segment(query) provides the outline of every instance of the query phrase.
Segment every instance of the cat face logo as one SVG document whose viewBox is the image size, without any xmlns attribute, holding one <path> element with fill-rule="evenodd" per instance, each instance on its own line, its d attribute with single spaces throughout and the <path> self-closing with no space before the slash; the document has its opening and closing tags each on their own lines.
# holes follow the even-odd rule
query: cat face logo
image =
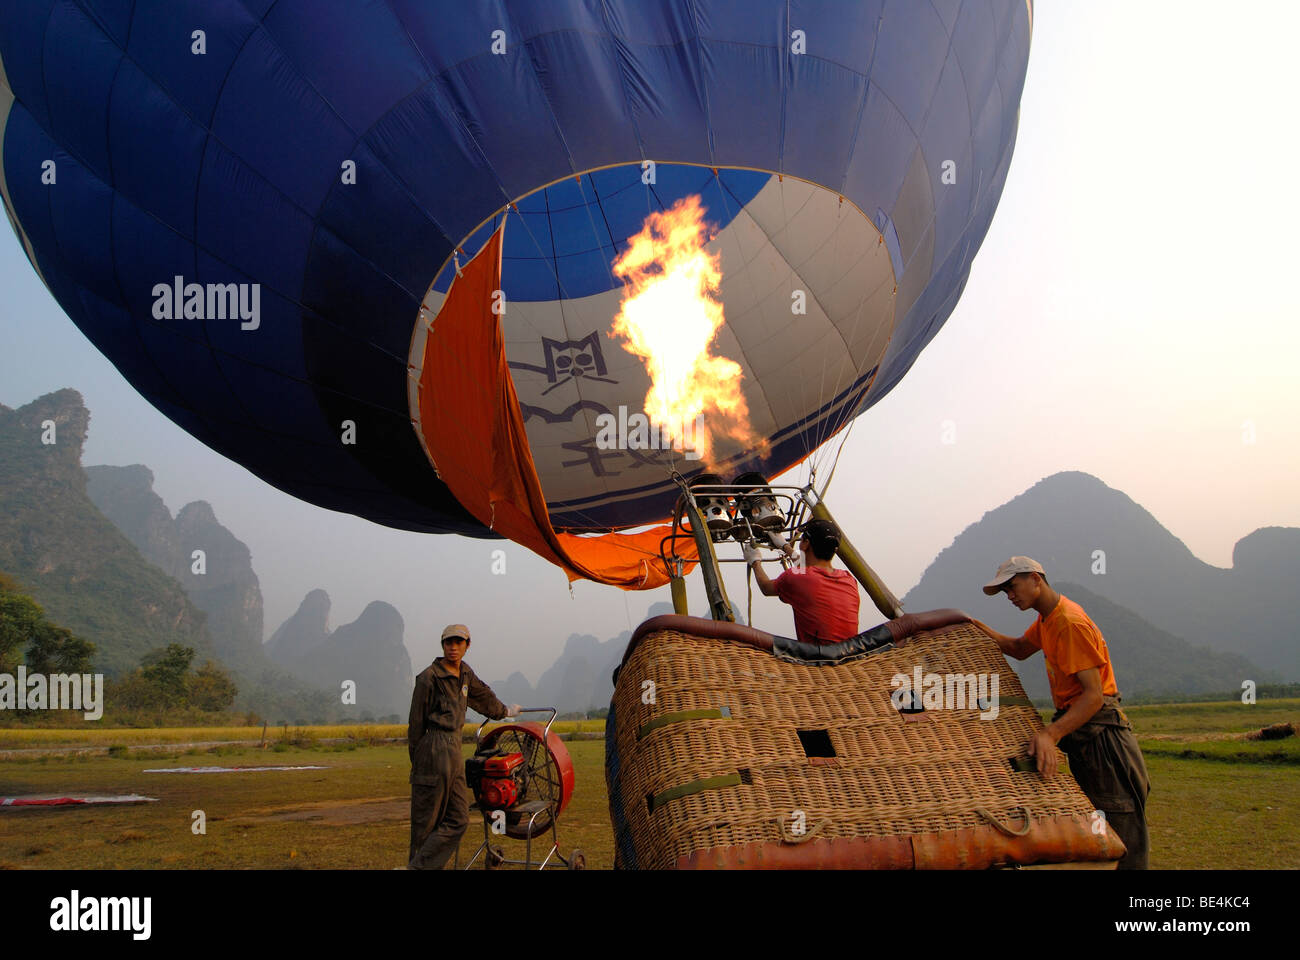
<svg viewBox="0 0 1300 960">
<path fill-rule="evenodd" d="M 544 364 L 532 364 L 516 361 L 509 361 L 510 368 L 536 372 L 545 374 L 551 386 L 542 392 L 542 397 L 563 384 L 582 379 L 610 383 L 619 382 L 606 376 L 607 370 L 598 333 L 594 331 L 580 340 L 555 340 L 543 336 L 542 341 Z"/>
<path fill-rule="evenodd" d="M 461 693 L 463 698 L 467 696 L 468 687 L 467 683 L 462 685 Z"/>
</svg>

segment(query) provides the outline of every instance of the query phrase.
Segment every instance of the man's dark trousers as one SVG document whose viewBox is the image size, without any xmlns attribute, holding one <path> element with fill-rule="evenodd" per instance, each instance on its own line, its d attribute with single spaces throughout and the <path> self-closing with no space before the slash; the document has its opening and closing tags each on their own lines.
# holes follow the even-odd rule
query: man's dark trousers
<svg viewBox="0 0 1300 960">
<path fill-rule="evenodd" d="M 1103 812 L 1109 825 L 1125 844 L 1127 852 L 1117 865 L 1118 869 L 1148 869 L 1149 834 L 1144 807 L 1151 787 L 1146 766 L 1130 722 L 1119 706 L 1119 697 L 1106 696 L 1101 709 L 1086 723 L 1060 741 L 1060 746 L 1067 755 L 1072 774 L 1095 808 Z M 1066 712 L 1061 709 L 1053 719 L 1057 719 Z"/>
<path fill-rule="evenodd" d="M 409 868 L 414 869 L 441 869 L 456 852 L 468 825 L 468 794 L 459 732 L 437 732 L 431 735 L 435 737 L 434 752 L 437 770 L 413 777 L 411 805 L 411 839 Z"/>
</svg>

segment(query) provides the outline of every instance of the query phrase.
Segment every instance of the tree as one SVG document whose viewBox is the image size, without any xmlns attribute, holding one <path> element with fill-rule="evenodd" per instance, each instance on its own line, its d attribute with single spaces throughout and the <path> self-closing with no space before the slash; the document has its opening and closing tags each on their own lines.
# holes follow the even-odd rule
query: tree
<svg viewBox="0 0 1300 960">
<path fill-rule="evenodd" d="M 23 662 L 23 648 L 37 633 L 44 620 L 44 613 L 41 607 L 29 597 L 16 593 L 0 592 L 0 673 L 15 673 L 17 666 Z"/>
<path fill-rule="evenodd" d="M 173 643 L 166 647 L 149 653 L 142 661 L 142 675 L 145 681 L 157 689 L 168 706 L 184 706 L 188 699 L 188 675 L 196 651 L 192 648 Z"/>
<path fill-rule="evenodd" d="M 129 674 L 109 681 L 105 699 L 115 714 L 151 713 L 156 715 L 156 722 L 162 724 L 167 706 L 161 690 L 143 677 L 141 669 L 137 668 Z"/>
<path fill-rule="evenodd" d="M 77 637 L 65 628 L 46 622 L 28 647 L 26 657 L 29 670 L 48 675 L 59 674 L 92 673 L 93 669 L 91 657 L 95 649 L 95 644 Z"/>
<path fill-rule="evenodd" d="M 209 660 L 189 678 L 189 701 L 191 705 L 205 711 L 223 711 L 230 707 L 238 693 L 238 689 L 229 673 L 213 660 Z"/>
<path fill-rule="evenodd" d="M 95 644 L 75 636 L 67 629 L 49 621 L 39 603 L 20 592 L 20 585 L 11 577 L 0 572 L 0 673 L 14 673 L 18 665 L 24 662 L 23 646 L 26 645 L 25 663 L 31 672 L 49 675 L 59 673 L 87 673 L 92 671 L 91 657 L 95 649 Z"/>
</svg>

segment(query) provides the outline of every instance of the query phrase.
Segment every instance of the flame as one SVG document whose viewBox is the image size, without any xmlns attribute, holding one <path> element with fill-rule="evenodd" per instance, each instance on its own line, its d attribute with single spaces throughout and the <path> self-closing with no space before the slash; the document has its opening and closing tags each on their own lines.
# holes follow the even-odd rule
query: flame
<svg viewBox="0 0 1300 960">
<path fill-rule="evenodd" d="M 711 466 L 716 436 L 727 435 L 745 448 L 766 447 L 766 440 L 757 436 L 750 426 L 747 405 L 740 388 L 742 369 L 736 362 L 709 352 L 714 339 L 725 318 L 720 296 L 720 255 L 704 249 L 712 237 L 699 194 L 679 199 L 670 210 L 648 214 L 642 230 L 630 239 L 628 249 L 613 262 L 613 273 L 626 283 L 619 313 L 613 321 L 613 334 L 622 338 L 624 349 L 642 358 L 652 383 L 645 400 L 645 413 L 652 424 L 678 440 L 673 447 L 692 451 Z"/>
</svg>

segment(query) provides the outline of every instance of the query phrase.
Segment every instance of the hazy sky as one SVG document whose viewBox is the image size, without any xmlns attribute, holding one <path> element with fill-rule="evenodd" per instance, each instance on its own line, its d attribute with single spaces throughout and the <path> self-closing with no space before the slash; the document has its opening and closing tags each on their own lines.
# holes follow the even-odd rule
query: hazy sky
<svg viewBox="0 0 1300 960">
<path fill-rule="evenodd" d="M 959 306 L 901 384 L 854 425 L 827 501 L 876 570 L 900 597 L 917 582 L 926 565 L 969 524 L 1053 472 L 1085 470 L 1134 498 L 1208 564 L 1230 566 L 1233 543 L 1261 525 L 1300 526 L 1300 268 L 1300 198 L 1293 167 L 1300 154 L 1293 39 L 1300 34 L 1300 3 L 1038 3 L 1015 156 L 1002 200 Z M 209 500 L 221 522 L 250 547 L 265 599 L 268 636 L 315 586 L 331 594 L 333 626 L 353 620 L 370 600 L 384 599 L 400 609 L 416 669 L 429 662 L 443 624 L 466 621 L 476 634 L 470 661 L 491 679 L 519 669 L 534 682 L 573 631 L 607 637 L 635 625 L 667 590 L 634 595 L 584 582 L 568 589 L 562 572 L 514 544 L 402 533 L 296 501 L 206 448 L 154 410 L 85 339 L 44 289 L 11 233 L 0 244 L 0 400 L 13 408 L 63 386 L 79 389 L 93 415 L 84 463 L 148 464 L 172 513 L 193 499 Z M 793 629 L 789 607 L 757 596 L 756 623 L 781 633 Z M 977 614 L 982 596 L 976 591 L 1000 558 L 972 573 L 972 593 L 950 601 Z M 744 576 L 736 566 L 729 587 L 734 604 L 744 610 Z M 507 551 L 507 573 L 491 575 L 491 551 Z M 862 627 L 881 620 L 864 596 Z M 953 421 L 956 443 L 942 443 L 947 420 Z M 703 611 L 696 577 L 693 610 Z"/>
</svg>

